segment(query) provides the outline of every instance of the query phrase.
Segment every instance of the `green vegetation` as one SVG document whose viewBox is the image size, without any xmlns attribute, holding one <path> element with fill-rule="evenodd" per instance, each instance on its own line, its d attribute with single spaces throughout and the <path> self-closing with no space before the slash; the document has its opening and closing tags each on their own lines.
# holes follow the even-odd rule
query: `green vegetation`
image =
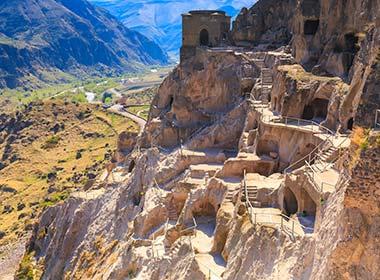
<svg viewBox="0 0 380 280">
<path fill-rule="evenodd" d="M 20 263 L 18 271 L 16 273 L 16 279 L 23 280 L 33 280 L 34 278 L 34 274 L 33 255 L 34 257 L 33 253 L 28 253 L 24 255 Z"/>
<path fill-rule="evenodd" d="M 54 147 L 59 143 L 60 139 L 60 137 L 55 135 L 54 135 L 50 137 L 49 137 L 46 141 L 44 145 L 43 144 L 42 148 L 47 149 L 53 148 Z"/>
<path fill-rule="evenodd" d="M 91 81 L 88 82 L 83 85 L 86 92 L 93 92 L 99 95 L 101 94 L 108 89 L 117 87 L 119 84 L 116 80 L 118 79 L 114 78 L 110 78 L 108 79 L 98 79 Z"/>
<path fill-rule="evenodd" d="M 128 111 L 141 117 L 145 119 L 146 121 L 148 118 L 149 111 L 150 109 L 150 105 L 143 105 L 141 106 L 132 106 L 128 107 Z"/>
<path fill-rule="evenodd" d="M 20 139 L 25 139 L 26 143 L 19 141 L 14 141 L 11 152 L 17 153 L 20 159 L 13 162 L 8 161 L 4 163 L 11 167 L 0 170 L 0 217 L 0 230 L 6 234 L 0 241 L 0 245 L 9 244 L 15 241 L 24 229 L 34 223 L 39 214 L 44 208 L 55 205 L 66 199 L 75 188 L 81 187 L 89 183 L 91 178 L 103 172 L 104 166 L 116 148 L 118 134 L 124 131 L 138 131 L 138 126 L 133 122 L 123 117 L 109 112 L 94 104 L 65 102 L 61 100 L 47 100 L 37 103 L 29 110 L 23 110 L 24 118 L 39 125 L 32 125 L 24 129 L 16 136 Z M 13 210 L 3 214 L 4 207 L 9 205 Z M 5 149 L 6 141 L 0 145 L 0 153 Z M 59 131 L 55 132 L 50 129 L 59 125 Z M 22 210 L 18 210 L 22 204 L 26 205 Z M 23 219 L 18 217 L 27 217 Z"/>
<path fill-rule="evenodd" d="M 69 193 L 68 191 L 64 191 L 64 192 L 55 193 L 50 196 L 46 197 L 40 204 L 40 207 L 43 208 L 44 208 L 55 205 L 56 204 L 67 199 L 69 197 Z"/>
</svg>

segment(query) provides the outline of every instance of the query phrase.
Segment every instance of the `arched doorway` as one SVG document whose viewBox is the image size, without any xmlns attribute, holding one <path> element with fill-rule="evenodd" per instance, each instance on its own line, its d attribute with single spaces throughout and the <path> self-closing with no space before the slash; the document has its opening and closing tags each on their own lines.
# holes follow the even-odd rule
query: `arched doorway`
<svg viewBox="0 0 380 280">
<path fill-rule="evenodd" d="M 350 118 L 347 123 L 347 129 L 352 131 L 353 130 L 354 120 L 353 118 Z"/>
<path fill-rule="evenodd" d="M 324 99 L 316 98 L 309 104 L 304 107 L 302 118 L 308 120 L 322 121 L 326 119 L 328 111 L 329 100 L 328 99 Z"/>
<path fill-rule="evenodd" d="M 312 107 L 313 106 L 308 105 L 304 107 L 304 111 L 303 112 L 302 118 L 308 120 L 312 120 L 314 116 L 314 111 Z"/>
<path fill-rule="evenodd" d="M 296 214 L 298 210 L 298 205 L 297 200 L 294 194 L 289 188 L 285 188 L 284 197 L 284 210 L 285 210 L 287 215 L 289 216 L 293 214 Z"/>
<path fill-rule="evenodd" d="M 200 45 L 203 46 L 208 46 L 209 44 L 209 33 L 206 29 L 202 29 L 200 33 Z"/>
<path fill-rule="evenodd" d="M 302 189 L 301 192 L 301 198 L 303 202 L 303 216 L 311 217 L 315 217 L 316 213 L 316 208 L 317 210 L 316 204 L 305 189 Z"/>
</svg>

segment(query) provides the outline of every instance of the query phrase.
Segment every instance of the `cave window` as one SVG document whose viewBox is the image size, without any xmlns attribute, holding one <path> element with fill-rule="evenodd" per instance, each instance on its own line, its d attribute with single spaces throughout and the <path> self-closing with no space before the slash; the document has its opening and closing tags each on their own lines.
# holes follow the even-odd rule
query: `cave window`
<svg viewBox="0 0 380 280">
<path fill-rule="evenodd" d="M 304 35 L 314 35 L 316 34 L 319 27 L 319 20 L 306 20 L 304 23 Z"/>
<path fill-rule="evenodd" d="M 170 96 L 168 107 L 169 107 L 169 110 L 171 110 L 174 100 L 173 96 Z"/>
<path fill-rule="evenodd" d="M 353 130 L 354 120 L 353 118 L 350 118 L 347 123 L 347 129 L 352 131 Z"/>
<path fill-rule="evenodd" d="M 252 129 L 254 130 L 258 128 L 258 121 L 256 120 L 254 120 L 253 127 Z"/>
<path fill-rule="evenodd" d="M 285 210 L 287 215 L 289 216 L 297 213 L 298 209 L 298 203 L 296 198 L 293 192 L 288 188 L 286 188 L 284 194 L 284 210 Z"/>
<path fill-rule="evenodd" d="M 317 98 L 312 101 L 313 102 L 309 104 L 304 107 L 304 112 L 303 110 L 302 118 L 308 120 L 322 121 L 326 119 L 328 111 L 328 107 L 329 101 L 330 100 Z"/>
<path fill-rule="evenodd" d="M 314 116 L 314 111 L 312 106 L 308 105 L 306 106 L 305 107 L 303 113 L 302 118 L 308 120 L 312 120 Z"/>
<path fill-rule="evenodd" d="M 206 29 L 202 29 L 200 33 L 200 45 L 203 46 L 208 46 L 209 44 L 209 33 Z"/>
<path fill-rule="evenodd" d="M 132 160 L 129 166 L 128 171 L 130 174 L 132 172 L 135 167 L 135 162 L 136 161 Z"/>
</svg>

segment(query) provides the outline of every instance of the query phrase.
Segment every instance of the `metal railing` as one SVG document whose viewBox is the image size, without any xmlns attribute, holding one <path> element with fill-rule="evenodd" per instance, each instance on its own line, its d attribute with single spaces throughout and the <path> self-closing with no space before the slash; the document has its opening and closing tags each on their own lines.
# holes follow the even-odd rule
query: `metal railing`
<svg viewBox="0 0 380 280">
<path fill-rule="evenodd" d="M 306 129 L 311 131 L 314 132 L 322 132 L 331 135 L 336 135 L 333 131 L 317 122 L 310 120 L 303 119 L 291 117 L 287 117 L 281 116 L 282 117 L 272 116 L 265 116 L 268 117 L 268 121 L 274 122 L 277 123 L 282 123 L 286 125 L 287 127 L 288 125 L 303 126 L 309 125 L 312 127 L 307 127 Z M 319 127 L 317 128 L 319 129 L 315 129 L 315 126 Z"/>
<path fill-rule="evenodd" d="M 310 163 L 314 161 L 320 154 L 323 151 L 327 150 L 332 144 L 330 137 L 329 137 L 322 142 L 308 154 L 302 158 L 285 168 L 283 172 L 284 174 L 288 174 L 292 172 L 294 168 L 296 169 L 302 167 L 306 162 Z"/>
<path fill-rule="evenodd" d="M 186 228 L 181 230 L 180 233 L 182 234 L 186 234 L 188 232 L 192 233 L 193 235 L 195 231 L 195 230 L 198 226 L 195 218 L 193 216 L 192 218 L 192 223 L 194 223 L 190 226 L 186 227 Z"/>
<path fill-rule="evenodd" d="M 197 263 L 200 265 L 208 271 L 206 278 L 206 280 L 212 280 L 216 279 L 217 280 L 222 279 L 219 275 L 206 265 L 200 262 Z"/>
<path fill-rule="evenodd" d="M 249 200 L 246 179 L 246 170 L 244 170 L 243 186 L 246 198 L 245 200 L 246 206 L 248 210 L 250 220 L 253 225 L 259 224 L 257 217 L 267 217 L 271 218 L 265 222 L 260 224 L 271 224 L 279 226 L 280 230 L 287 234 L 291 234 L 293 238 L 297 234 L 299 235 L 295 229 L 296 226 L 300 227 L 304 233 L 312 233 L 314 230 L 314 228 L 307 227 L 303 225 L 298 221 L 294 219 L 283 214 L 274 214 L 266 213 L 254 212 L 254 208 Z M 280 218 L 280 223 L 272 219 L 273 218 Z M 291 222 L 291 226 L 288 225 L 289 222 Z"/>
</svg>

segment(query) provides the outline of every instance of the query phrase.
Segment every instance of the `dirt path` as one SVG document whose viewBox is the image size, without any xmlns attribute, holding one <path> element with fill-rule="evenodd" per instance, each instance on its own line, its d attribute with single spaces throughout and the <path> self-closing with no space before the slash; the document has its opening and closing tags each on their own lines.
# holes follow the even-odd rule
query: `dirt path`
<svg viewBox="0 0 380 280">
<path fill-rule="evenodd" d="M 145 126 L 146 122 L 144 119 L 136 115 L 124 110 L 123 106 L 119 105 L 114 105 L 108 109 L 109 111 L 123 116 L 132 120 L 137 123 L 140 128 L 140 132 L 142 132 Z"/>
</svg>

